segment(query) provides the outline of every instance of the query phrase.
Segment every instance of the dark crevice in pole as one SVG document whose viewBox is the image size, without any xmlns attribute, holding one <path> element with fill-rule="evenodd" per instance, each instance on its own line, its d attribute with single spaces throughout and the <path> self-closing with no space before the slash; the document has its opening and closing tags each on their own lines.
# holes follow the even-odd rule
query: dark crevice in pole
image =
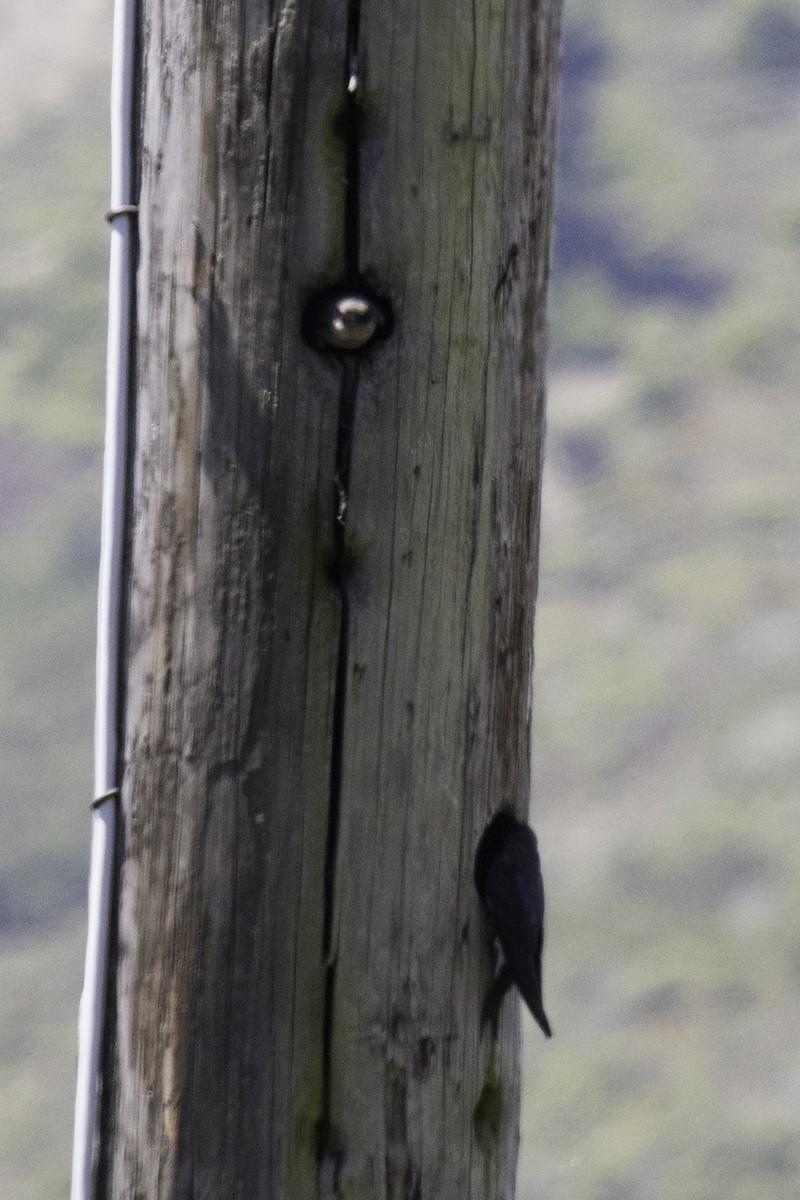
<svg viewBox="0 0 800 1200">
<path fill-rule="evenodd" d="M 337 1196 L 344 1151 L 342 1139 L 332 1120 L 332 1058 L 337 956 L 334 944 L 335 891 L 343 779 L 345 723 L 349 669 L 350 609 L 347 526 L 351 465 L 359 371 L 358 357 L 352 352 L 342 356 L 342 379 L 337 426 L 333 499 L 333 556 L 331 577 L 340 599 L 340 619 L 334 697 L 329 799 L 324 882 L 323 955 L 325 974 L 322 1050 L 322 1081 L 321 1110 L 318 1128 L 319 1190 Z M 345 57 L 344 99 L 345 173 L 344 234 L 344 284 L 356 288 L 360 279 L 359 254 L 359 171 L 360 107 L 359 46 L 360 0 L 348 0 Z M 343 296 L 333 310 L 333 317 L 345 317 L 344 334 L 348 334 L 347 312 L 342 306 L 347 298 Z"/>
<path fill-rule="evenodd" d="M 337 439 L 333 503 L 333 535 L 334 549 L 331 576 L 340 598 L 340 620 L 334 697 L 329 801 L 324 886 L 323 956 L 325 967 L 322 1094 L 318 1149 L 321 1163 L 333 1158 L 334 1194 L 337 1189 L 342 1150 L 331 1120 L 331 1064 L 336 968 L 334 938 L 335 887 L 339 837 L 344 754 L 345 718 L 349 672 L 350 605 L 349 570 L 346 530 L 353 429 L 358 380 L 358 360 L 350 356 L 344 359 Z"/>
<path fill-rule="evenodd" d="M 344 94 L 345 174 L 344 237 L 345 280 L 353 285 L 360 280 L 360 208 L 359 201 L 360 167 L 359 145 L 361 132 L 361 77 L 359 51 L 360 13 L 360 0 L 348 0 Z"/>
<path fill-rule="evenodd" d="M 343 785 L 345 728 L 350 656 L 352 548 L 348 538 L 351 466 L 361 355 L 372 342 L 386 337 L 392 332 L 392 309 L 387 300 L 376 295 L 362 280 L 360 258 L 360 145 L 363 132 L 363 98 L 360 48 L 361 0 L 346 0 L 346 18 L 341 135 L 343 140 L 344 176 L 343 261 L 338 281 L 313 293 L 304 308 L 301 331 L 308 345 L 324 354 L 334 353 L 343 367 L 337 425 L 333 489 L 331 581 L 339 597 L 340 615 L 332 725 L 330 778 L 324 873 L 323 916 L 324 1011 L 323 1015 L 321 1100 L 317 1134 L 320 1194 L 337 1196 L 346 1147 L 332 1117 L 332 1068 L 337 959 L 335 925 L 336 881 Z"/>
</svg>

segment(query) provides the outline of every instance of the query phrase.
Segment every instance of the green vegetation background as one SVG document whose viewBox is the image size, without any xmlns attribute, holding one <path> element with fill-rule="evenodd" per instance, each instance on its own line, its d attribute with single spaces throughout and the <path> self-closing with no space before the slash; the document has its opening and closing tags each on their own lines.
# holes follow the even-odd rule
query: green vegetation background
<svg viewBox="0 0 800 1200">
<path fill-rule="evenodd" d="M 800 271 L 800 17 L 792 0 L 622 0 L 612 5 L 567 0 L 548 437 L 537 649 L 534 824 L 540 832 L 549 905 L 545 999 L 557 1036 L 548 1044 L 526 1023 L 520 1200 L 789 1200 L 800 1185 L 800 955 L 798 826 L 800 747 L 800 380 L 798 278 Z M 67 1195 L 88 849 L 94 640 L 105 334 L 109 4 L 0 1 L 0 743 L 0 1194 L 19 1200 L 62 1200 Z"/>
</svg>

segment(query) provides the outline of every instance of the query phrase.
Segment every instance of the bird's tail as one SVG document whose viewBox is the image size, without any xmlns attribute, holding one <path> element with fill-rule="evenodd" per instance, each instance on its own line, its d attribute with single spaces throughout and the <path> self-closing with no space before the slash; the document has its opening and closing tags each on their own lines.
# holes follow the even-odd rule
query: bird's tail
<svg viewBox="0 0 800 1200">
<path fill-rule="evenodd" d="M 552 1031 L 544 1009 L 541 994 L 541 987 L 538 980 L 525 981 L 527 986 L 519 988 L 526 1004 L 534 1018 L 547 1039 L 552 1037 Z"/>
</svg>

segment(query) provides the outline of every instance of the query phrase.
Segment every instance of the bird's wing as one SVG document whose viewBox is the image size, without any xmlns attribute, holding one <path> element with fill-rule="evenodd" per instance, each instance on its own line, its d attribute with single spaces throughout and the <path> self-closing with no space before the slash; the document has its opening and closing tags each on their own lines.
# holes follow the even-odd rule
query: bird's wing
<svg viewBox="0 0 800 1200">
<path fill-rule="evenodd" d="M 544 894 L 537 853 L 531 830 L 521 826 L 506 842 L 491 864 L 487 874 L 484 901 L 488 916 L 500 944 L 510 973 L 532 1013 L 544 1028 L 547 1024 L 541 997 L 541 962 L 543 942 Z"/>
</svg>

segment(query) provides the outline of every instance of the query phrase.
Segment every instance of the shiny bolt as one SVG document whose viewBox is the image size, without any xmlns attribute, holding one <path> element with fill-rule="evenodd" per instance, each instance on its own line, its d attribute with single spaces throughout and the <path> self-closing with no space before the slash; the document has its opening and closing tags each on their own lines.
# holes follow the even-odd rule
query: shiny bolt
<svg viewBox="0 0 800 1200">
<path fill-rule="evenodd" d="M 366 292 L 354 288 L 334 287 L 316 294 L 307 305 L 303 319 L 303 331 L 307 341 L 316 349 L 352 352 L 362 350 L 375 336 L 386 332 L 388 323 L 386 310 L 380 302 Z"/>
</svg>

